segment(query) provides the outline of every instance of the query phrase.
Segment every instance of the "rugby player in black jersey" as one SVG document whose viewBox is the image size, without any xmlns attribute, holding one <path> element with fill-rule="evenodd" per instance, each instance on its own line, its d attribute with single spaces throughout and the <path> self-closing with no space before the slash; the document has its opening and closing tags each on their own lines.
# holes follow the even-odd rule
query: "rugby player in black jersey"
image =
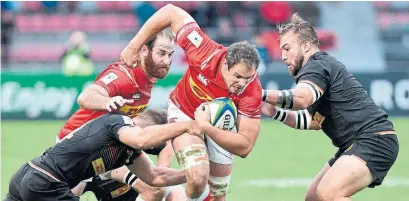
<svg viewBox="0 0 409 201">
<path fill-rule="evenodd" d="M 119 114 L 107 114 L 85 124 L 71 133 L 64 140 L 45 151 L 40 157 L 35 158 L 22 166 L 13 176 L 9 185 L 9 192 L 4 200 L 33 201 L 40 201 L 79 200 L 70 190 L 82 181 L 125 165 L 140 179 L 151 186 L 168 186 L 185 183 L 186 179 L 183 171 L 162 167 L 155 167 L 152 162 L 141 150 L 148 149 L 164 143 L 168 140 L 187 132 L 196 134 L 201 132 L 196 126 L 195 121 L 167 124 L 167 110 L 149 109 L 133 119 Z"/>
<path fill-rule="evenodd" d="M 265 102 L 262 113 L 297 129 L 321 129 L 332 141 L 333 145 L 340 148 L 335 155 L 316 176 L 307 191 L 305 201 L 348 201 L 352 195 L 367 187 L 374 187 L 381 184 L 397 157 L 399 148 L 398 141 L 392 122 L 388 118 L 387 113 L 377 106 L 356 78 L 348 71 L 344 65 L 326 53 L 319 50 L 319 43 L 317 35 L 313 27 L 295 13 L 290 22 L 279 26 L 279 38 L 283 62 L 287 64 L 289 73 L 294 77 L 296 84 L 295 89 L 283 90 L 263 90 L 263 98 Z"/>
</svg>

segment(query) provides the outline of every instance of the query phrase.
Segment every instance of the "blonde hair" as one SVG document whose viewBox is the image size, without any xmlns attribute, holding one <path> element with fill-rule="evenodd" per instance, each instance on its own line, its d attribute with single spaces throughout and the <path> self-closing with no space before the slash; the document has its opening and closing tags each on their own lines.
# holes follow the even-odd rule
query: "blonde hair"
<svg viewBox="0 0 409 201">
<path fill-rule="evenodd" d="M 316 31 L 315 30 L 310 24 L 299 16 L 298 13 L 294 13 L 291 18 L 290 22 L 289 22 L 282 24 L 278 24 L 277 27 L 279 30 L 279 38 L 283 37 L 282 36 L 290 31 L 292 31 L 297 34 L 301 40 L 301 42 L 309 41 L 310 43 L 314 45 L 319 46 L 319 42 Z"/>
</svg>

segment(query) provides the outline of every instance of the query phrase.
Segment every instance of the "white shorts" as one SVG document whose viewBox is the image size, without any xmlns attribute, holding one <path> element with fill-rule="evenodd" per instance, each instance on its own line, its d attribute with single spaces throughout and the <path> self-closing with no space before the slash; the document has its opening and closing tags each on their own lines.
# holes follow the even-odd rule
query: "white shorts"
<svg viewBox="0 0 409 201">
<path fill-rule="evenodd" d="M 233 154 L 225 150 L 215 143 L 210 137 L 206 135 L 206 145 L 208 152 L 210 162 L 211 161 L 218 164 L 232 164 L 233 162 Z M 172 122 L 179 122 L 192 120 L 190 117 L 183 112 L 169 99 L 168 102 L 168 120 L 169 122 L 172 118 Z M 236 132 L 236 128 L 235 128 L 231 131 Z"/>
</svg>

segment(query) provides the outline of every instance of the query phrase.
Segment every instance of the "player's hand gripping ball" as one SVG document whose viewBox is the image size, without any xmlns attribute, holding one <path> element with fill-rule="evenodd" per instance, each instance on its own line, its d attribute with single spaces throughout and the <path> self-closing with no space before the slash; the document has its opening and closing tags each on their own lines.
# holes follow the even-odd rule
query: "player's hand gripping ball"
<svg viewBox="0 0 409 201">
<path fill-rule="evenodd" d="M 206 119 L 209 121 L 210 120 L 211 125 L 224 130 L 231 130 L 235 127 L 237 119 L 237 109 L 233 101 L 229 98 L 218 98 L 208 103 L 204 103 L 208 106 L 204 107 L 202 103 L 200 110 L 206 109 L 210 111 L 204 111 L 209 113 L 210 119 Z M 198 119 L 196 118 L 204 118 L 200 116 L 202 112 L 197 112 L 196 116 L 195 117 L 197 121 Z"/>
</svg>

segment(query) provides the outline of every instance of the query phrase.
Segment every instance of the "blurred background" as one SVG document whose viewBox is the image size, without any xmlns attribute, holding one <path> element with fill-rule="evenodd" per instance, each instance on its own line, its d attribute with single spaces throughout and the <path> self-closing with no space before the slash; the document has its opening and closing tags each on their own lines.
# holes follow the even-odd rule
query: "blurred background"
<svg viewBox="0 0 409 201">
<path fill-rule="evenodd" d="M 120 53 L 149 17 L 157 10 L 169 2 L 127 2 L 121 1 L 111 2 L 43 1 L 17 2 L 1 1 L 1 104 L 2 134 L 1 199 L 8 190 L 8 181 L 18 167 L 54 144 L 56 134 L 65 121 L 78 107 L 76 99 L 82 89 L 92 82 L 100 71 L 119 58 Z M 320 48 L 341 61 L 359 80 L 378 105 L 388 112 L 396 127 L 401 144 L 399 158 L 384 186 L 358 194 L 356 200 L 409 200 L 409 117 L 409 2 L 323 2 L 207 2 L 188 1 L 184 2 L 170 2 L 189 12 L 207 34 L 216 41 L 227 46 L 233 42 L 245 40 L 256 45 L 263 59 L 259 71 L 264 88 L 290 88 L 294 83 L 281 59 L 281 55 L 277 39 L 277 24 L 287 21 L 295 11 L 302 17 L 316 27 L 320 42 Z M 271 120 L 263 119 L 260 137 L 251 155 L 246 159 L 237 159 L 234 167 L 231 187 L 228 196 L 229 200 L 274 200 L 283 201 L 302 200 L 308 183 L 336 151 L 323 133 L 319 131 L 296 131 Z M 176 49 L 170 75 L 155 86 L 150 107 L 166 107 L 168 95 L 188 67 L 181 47 Z"/>
</svg>

